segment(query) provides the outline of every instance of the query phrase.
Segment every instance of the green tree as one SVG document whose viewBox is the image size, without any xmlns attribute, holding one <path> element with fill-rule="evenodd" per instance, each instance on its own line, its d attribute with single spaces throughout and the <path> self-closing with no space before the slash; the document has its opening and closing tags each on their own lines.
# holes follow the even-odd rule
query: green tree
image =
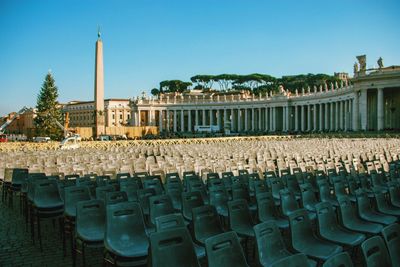
<svg viewBox="0 0 400 267">
<path fill-rule="evenodd" d="M 156 88 L 154 88 L 151 90 L 151 94 L 154 96 L 158 96 L 160 94 L 160 90 Z"/>
<path fill-rule="evenodd" d="M 192 85 L 192 83 L 190 82 L 185 82 L 178 80 L 168 80 L 164 81 L 161 81 L 160 84 L 160 92 L 165 92 L 163 93 L 172 92 L 179 92 L 181 93 L 188 90 L 188 87 Z"/>
<path fill-rule="evenodd" d="M 34 120 L 36 128 L 37 134 L 44 136 L 48 136 L 53 139 L 59 139 L 63 137 L 63 131 L 57 126 L 56 121 L 63 123 L 63 116 L 57 100 L 58 96 L 58 89 L 55 84 L 55 80 L 50 72 L 46 76 L 38 96 L 36 108 L 37 116 Z"/>
</svg>

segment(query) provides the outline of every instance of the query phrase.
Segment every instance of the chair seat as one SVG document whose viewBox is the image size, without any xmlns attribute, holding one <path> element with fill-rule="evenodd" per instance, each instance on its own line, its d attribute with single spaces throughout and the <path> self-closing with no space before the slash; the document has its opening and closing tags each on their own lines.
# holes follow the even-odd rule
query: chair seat
<svg viewBox="0 0 400 267">
<path fill-rule="evenodd" d="M 387 208 L 383 208 L 379 210 L 382 213 L 395 216 L 400 216 L 400 209 L 392 207 L 385 207 Z"/>
<path fill-rule="evenodd" d="M 254 237 L 255 235 L 254 231 L 252 227 L 253 226 L 246 227 L 242 226 L 244 227 L 236 227 L 233 229 L 232 230 L 236 232 L 239 236 L 240 235 L 248 237 Z"/>
<path fill-rule="evenodd" d="M 82 229 L 77 229 L 77 237 L 80 239 L 85 241 L 86 242 L 102 242 L 104 239 L 104 227 L 92 227 L 88 228 Z"/>
<path fill-rule="evenodd" d="M 107 250 L 116 255 L 122 257 L 129 258 L 142 257 L 148 255 L 149 242 L 147 236 L 137 236 L 133 239 L 127 235 L 123 236 L 117 240 L 111 242 L 110 240 L 105 240 L 105 246 Z"/>
<path fill-rule="evenodd" d="M 381 226 L 383 225 L 378 224 L 360 221 L 354 221 L 350 224 L 345 224 L 344 226 L 350 230 L 360 232 L 372 234 L 379 234 L 383 227 Z"/>
<path fill-rule="evenodd" d="M 361 244 L 365 239 L 365 235 L 358 233 L 352 232 L 344 229 L 338 228 L 337 229 L 333 229 L 327 233 L 325 233 L 321 234 L 322 237 L 330 241 L 341 244 L 341 245 L 350 246 L 352 247 Z"/>
<path fill-rule="evenodd" d="M 372 212 L 372 211 L 368 213 L 363 212 L 365 213 L 360 214 L 360 217 L 365 220 L 376 223 L 384 224 L 385 225 L 389 225 L 395 223 L 397 220 L 397 218 L 393 216 L 380 213 Z"/>
<path fill-rule="evenodd" d="M 312 238 L 307 241 L 308 246 L 305 246 L 299 249 L 296 249 L 303 253 L 310 256 L 311 257 L 326 260 L 332 256 L 342 251 L 342 247 L 333 244 L 325 241 Z"/>
<path fill-rule="evenodd" d="M 34 200 L 34 202 L 33 203 L 36 209 L 47 210 L 55 209 L 59 209 L 59 208 L 64 206 L 64 205 L 63 201 L 59 200 L 58 201 L 54 201 L 50 202 L 51 201 Z"/>
</svg>

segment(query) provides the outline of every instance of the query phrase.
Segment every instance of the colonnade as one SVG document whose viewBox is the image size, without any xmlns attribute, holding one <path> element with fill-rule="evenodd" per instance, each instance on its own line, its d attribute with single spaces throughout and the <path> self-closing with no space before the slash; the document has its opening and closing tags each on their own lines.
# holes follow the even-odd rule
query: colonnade
<svg viewBox="0 0 400 267">
<path fill-rule="evenodd" d="M 195 126 L 214 126 L 221 131 L 228 129 L 232 132 L 253 132 L 257 131 L 268 132 L 276 132 L 281 131 L 285 132 L 294 131 L 310 132 L 327 131 L 341 131 L 354 130 L 358 127 L 355 104 L 355 98 L 351 98 L 336 101 L 320 103 L 313 102 L 309 103 L 293 103 L 287 102 L 280 105 L 271 105 L 258 103 L 258 105 L 236 105 L 233 107 L 226 106 L 222 107 L 209 105 L 203 107 L 199 106 L 163 107 L 158 108 L 154 107 L 139 109 L 132 114 L 134 126 L 143 126 L 150 125 L 159 127 L 160 131 L 183 132 L 191 132 L 196 130 Z"/>
</svg>

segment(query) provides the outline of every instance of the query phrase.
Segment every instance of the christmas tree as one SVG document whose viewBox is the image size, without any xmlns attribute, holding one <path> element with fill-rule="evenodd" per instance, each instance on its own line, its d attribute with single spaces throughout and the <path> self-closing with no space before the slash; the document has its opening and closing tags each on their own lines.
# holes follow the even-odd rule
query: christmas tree
<svg viewBox="0 0 400 267">
<path fill-rule="evenodd" d="M 55 86 L 55 81 L 50 71 L 46 76 L 37 99 L 36 111 L 37 115 L 35 119 L 35 123 L 36 127 L 37 135 L 42 136 L 47 136 L 54 140 L 55 139 L 59 139 L 63 137 L 63 131 L 56 123 L 56 121 L 60 122 L 62 125 L 63 117 L 59 104 L 57 100 L 58 96 L 58 89 L 56 85 Z"/>
</svg>

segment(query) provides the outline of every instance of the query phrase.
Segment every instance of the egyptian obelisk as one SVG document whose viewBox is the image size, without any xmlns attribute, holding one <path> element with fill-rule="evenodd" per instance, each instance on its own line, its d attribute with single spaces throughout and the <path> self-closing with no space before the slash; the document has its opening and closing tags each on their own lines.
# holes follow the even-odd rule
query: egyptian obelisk
<svg viewBox="0 0 400 267">
<path fill-rule="evenodd" d="M 101 38 L 100 30 L 98 30 L 98 38 L 96 42 L 95 68 L 94 94 L 95 114 L 95 123 L 94 136 L 95 138 L 105 133 L 105 126 L 104 103 L 104 79 L 103 56 L 103 46 Z"/>
</svg>

